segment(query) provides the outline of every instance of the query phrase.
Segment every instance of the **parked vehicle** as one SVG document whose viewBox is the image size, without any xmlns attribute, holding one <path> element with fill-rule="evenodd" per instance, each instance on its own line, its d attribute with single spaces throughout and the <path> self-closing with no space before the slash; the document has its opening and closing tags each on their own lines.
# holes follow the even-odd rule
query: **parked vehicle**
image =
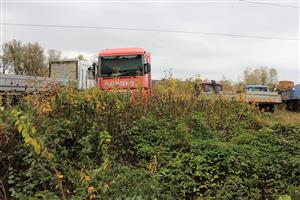
<svg viewBox="0 0 300 200">
<path fill-rule="evenodd" d="M 40 93 L 46 90 L 52 84 L 57 84 L 64 85 L 72 81 L 76 82 L 78 89 L 82 89 L 94 87 L 96 84 L 95 75 L 95 71 L 91 63 L 74 59 L 70 60 L 62 60 L 50 62 L 49 67 L 49 77 L 34 76 L 20 75 L 15 75 L 5 74 L 0 75 L 0 95 L 2 100 L 2 104 L 5 105 L 8 103 L 15 104 L 17 103 L 20 96 L 36 92 Z M 8 96 L 10 96 L 13 102 L 7 102 Z"/>
<path fill-rule="evenodd" d="M 277 105 L 282 103 L 282 99 L 280 94 L 277 93 L 279 92 L 273 92 L 269 90 L 269 86 L 263 85 L 247 85 L 245 88 L 244 93 L 245 94 L 241 96 L 241 100 L 247 102 L 253 103 L 257 103 L 259 107 L 263 109 L 267 109 L 270 111 L 274 111 L 274 107 Z"/>
<path fill-rule="evenodd" d="M 124 92 L 129 92 L 132 97 L 140 96 L 144 99 L 147 99 L 152 93 L 151 66 L 151 57 L 150 53 L 141 48 L 121 48 L 117 49 L 110 49 L 104 50 L 99 53 L 98 63 L 92 64 L 88 62 L 75 59 L 52 61 L 49 65 L 49 77 L 45 77 L 18 75 L 0 75 L 0 93 L 5 96 L 8 95 L 22 95 L 26 93 L 42 92 L 50 82 L 55 82 L 61 84 L 65 84 L 72 81 L 76 82 L 78 89 L 82 89 L 91 88 L 97 86 L 103 90 L 116 90 Z"/>
<path fill-rule="evenodd" d="M 91 88 L 96 86 L 95 73 L 95 65 L 92 65 L 92 63 L 85 61 L 74 59 L 70 59 L 66 60 L 62 60 L 54 61 L 50 62 L 49 67 L 49 76 L 51 79 L 56 81 L 62 84 L 65 84 L 72 81 L 76 82 L 78 89 L 84 89 Z"/>
<path fill-rule="evenodd" d="M 0 75 L 0 94 L 5 95 L 22 95 L 26 93 L 39 92 L 44 91 L 49 83 L 54 82 L 61 84 L 65 84 L 71 81 L 76 81 L 79 89 L 91 88 L 95 86 L 95 76 L 93 75 L 94 71 L 91 63 L 85 61 L 75 60 L 61 60 L 57 61 L 54 61 L 49 64 L 49 77 L 34 76 L 20 75 L 9 75 L 11 74 Z"/>
<path fill-rule="evenodd" d="M 6 75 L 1 74 L 0 77 L 0 94 L 3 95 L 21 95 L 25 93 L 30 93 L 44 90 L 46 86 L 51 80 L 50 78 L 46 77 L 30 76 L 20 75 L 16 75 L 4 74 Z"/>
<path fill-rule="evenodd" d="M 276 105 L 282 103 L 282 100 L 280 95 L 276 92 L 272 92 L 270 91 L 268 86 L 262 85 L 247 85 L 241 93 L 224 92 L 223 89 L 223 85 L 213 80 L 211 81 L 207 81 L 201 82 L 197 85 L 195 87 L 195 92 L 196 96 L 198 96 L 202 94 L 206 97 L 211 97 L 213 93 L 213 95 L 217 95 L 224 99 L 231 100 L 246 102 L 253 103 L 257 104 L 261 109 L 265 109 L 270 111 L 274 111 L 275 104 Z"/>
<path fill-rule="evenodd" d="M 223 89 L 223 85 L 219 83 L 218 83 L 214 80 L 210 80 L 212 81 L 202 81 L 199 83 L 195 85 L 195 95 L 198 96 L 201 94 L 205 94 L 203 95 L 208 96 L 212 94 L 220 94 L 220 93 Z"/>
<path fill-rule="evenodd" d="M 120 48 L 118 49 L 108 49 L 104 50 L 99 53 L 98 61 L 97 76 L 97 83 L 98 87 L 104 90 L 116 90 L 125 92 L 128 91 L 132 97 L 139 95 L 144 99 L 152 95 L 152 91 L 151 68 L 151 57 L 150 53 L 141 48 Z"/>
<path fill-rule="evenodd" d="M 300 84 L 294 85 L 294 82 L 290 81 L 280 81 L 276 87 L 276 89 L 282 97 L 283 103 L 287 104 L 286 105 L 287 110 L 294 111 L 300 111 Z"/>
</svg>

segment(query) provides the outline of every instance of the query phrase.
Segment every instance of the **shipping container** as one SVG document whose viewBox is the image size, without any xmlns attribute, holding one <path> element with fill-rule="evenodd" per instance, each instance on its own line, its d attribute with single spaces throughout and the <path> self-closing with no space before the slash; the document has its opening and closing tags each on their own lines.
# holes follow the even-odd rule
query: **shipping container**
<svg viewBox="0 0 300 200">
<path fill-rule="evenodd" d="M 52 61 L 49 65 L 49 77 L 53 80 L 57 81 L 61 83 L 66 84 L 69 82 L 76 82 L 78 89 L 82 89 L 91 88 L 95 86 L 95 69 L 90 62 L 73 59 L 71 60 L 66 60 Z"/>
</svg>

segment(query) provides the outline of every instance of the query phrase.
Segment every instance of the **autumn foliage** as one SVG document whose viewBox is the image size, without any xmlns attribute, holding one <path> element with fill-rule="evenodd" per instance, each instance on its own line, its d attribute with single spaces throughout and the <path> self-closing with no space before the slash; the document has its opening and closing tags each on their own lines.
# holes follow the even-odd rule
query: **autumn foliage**
<svg viewBox="0 0 300 200">
<path fill-rule="evenodd" d="M 253 106 L 245 103 L 226 101 L 216 97 L 210 100 L 196 98 L 185 88 L 186 94 L 177 91 L 178 83 L 174 80 L 167 80 L 156 88 L 156 95 L 145 103 L 137 101 L 133 104 L 128 96 L 117 92 L 102 92 L 98 88 L 79 91 L 72 85 L 42 94 L 30 95 L 23 99 L 17 107 L 7 107 L 0 111 L 0 182 L 0 198 L 33 199 L 203 199 L 275 199 L 287 197 L 299 197 L 300 181 L 300 123 L 287 123 L 269 113 L 263 113 Z"/>
</svg>

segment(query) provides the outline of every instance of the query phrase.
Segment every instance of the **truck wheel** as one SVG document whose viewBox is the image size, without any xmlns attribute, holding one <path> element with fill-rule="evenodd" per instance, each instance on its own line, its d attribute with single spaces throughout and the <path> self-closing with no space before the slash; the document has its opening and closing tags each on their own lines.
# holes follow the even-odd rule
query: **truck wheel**
<svg viewBox="0 0 300 200">
<path fill-rule="evenodd" d="M 286 101 L 285 105 L 286 103 L 286 110 L 291 111 L 293 111 L 293 102 L 291 101 Z"/>
<path fill-rule="evenodd" d="M 259 107 L 260 110 L 266 112 L 274 112 L 274 105 L 272 104 L 260 104 Z"/>
<path fill-rule="evenodd" d="M 300 100 L 295 100 L 294 106 L 294 110 L 298 112 L 300 112 Z"/>
<path fill-rule="evenodd" d="M 13 94 L 11 104 L 12 106 L 16 106 L 20 101 L 20 96 L 14 95 Z"/>
<path fill-rule="evenodd" d="M 274 110 L 275 106 L 273 104 L 268 106 L 268 111 L 273 113 L 275 109 Z"/>
<path fill-rule="evenodd" d="M 4 107 L 7 105 L 7 100 L 5 95 L 1 96 L 1 106 L 5 106 Z"/>
</svg>

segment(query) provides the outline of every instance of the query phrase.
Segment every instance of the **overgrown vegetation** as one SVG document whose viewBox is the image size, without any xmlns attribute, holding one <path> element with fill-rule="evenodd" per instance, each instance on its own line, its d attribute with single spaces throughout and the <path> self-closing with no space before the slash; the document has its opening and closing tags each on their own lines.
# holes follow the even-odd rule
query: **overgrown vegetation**
<svg viewBox="0 0 300 200">
<path fill-rule="evenodd" d="M 175 91 L 176 81 L 164 83 L 169 87 L 145 103 L 136 102 L 132 104 L 124 94 L 102 92 L 97 89 L 78 91 L 71 85 L 42 95 L 27 96 L 18 107 L 1 109 L 0 120 L 0 198 L 10 197 L 18 199 L 165 199 L 282 199 L 299 198 L 300 182 L 300 122 L 287 123 L 269 113 L 262 113 L 253 106 L 237 102 L 226 101 L 216 98 L 209 101 L 200 98 L 196 99 L 191 95 L 184 95 Z"/>
</svg>

